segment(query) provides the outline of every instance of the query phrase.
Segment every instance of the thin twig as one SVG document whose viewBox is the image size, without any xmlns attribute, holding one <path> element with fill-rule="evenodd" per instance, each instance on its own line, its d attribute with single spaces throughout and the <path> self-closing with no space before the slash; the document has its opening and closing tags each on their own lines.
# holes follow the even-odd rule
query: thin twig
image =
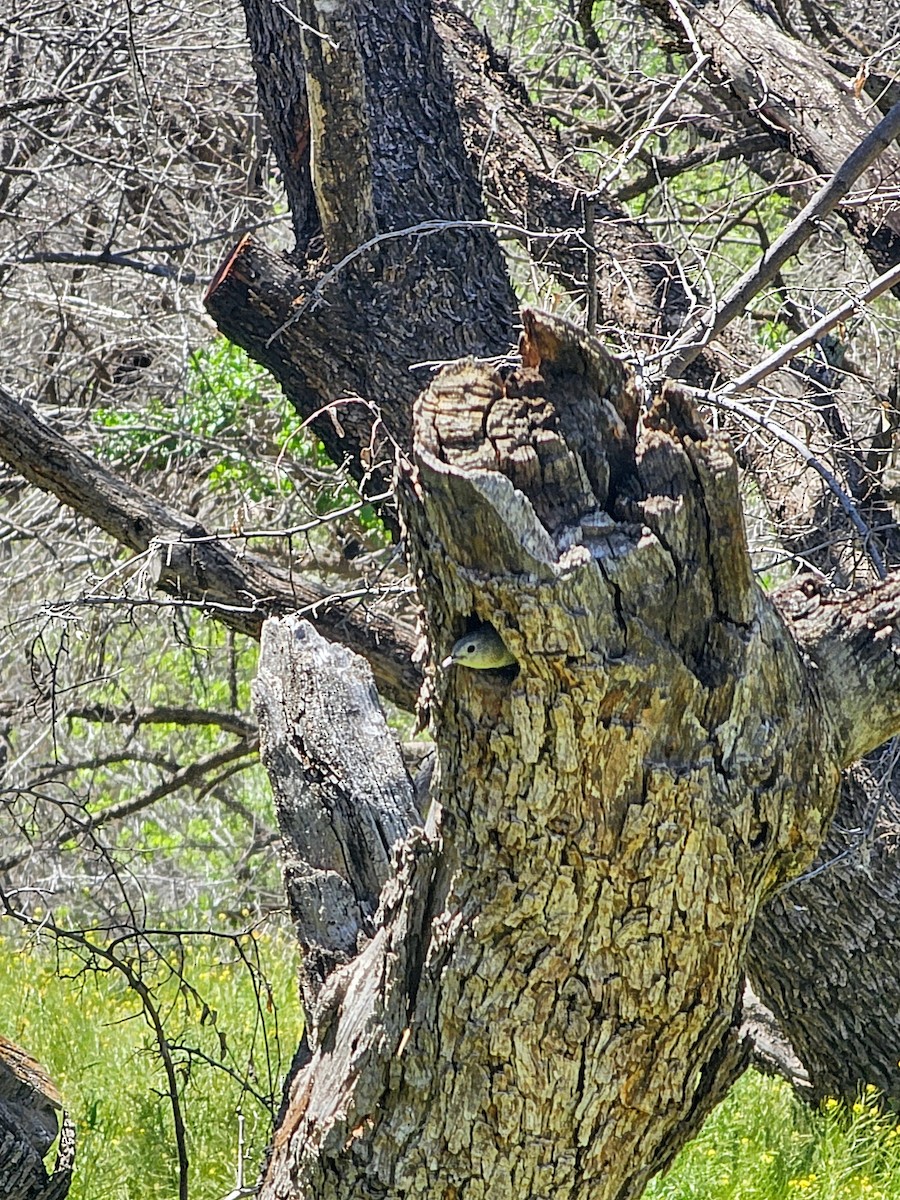
<svg viewBox="0 0 900 1200">
<path fill-rule="evenodd" d="M 171 777 L 142 795 L 108 806 L 98 812 L 86 814 L 83 820 L 68 818 L 61 831 L 56 833 L 39 847 L 30 847 L 26 850 L 5 856 L 0 862 L 0 873 L 8 872 L 34 855 L 37 851 L 58 850 L 69 840 L 93 832 L 110 823 L 130 816 L 183 788 L 195 788 L 201 785 L 204 793 L 210 789 L 211 783 L 206 777 L 210 773 L 258 752 L 258 741 L 254 738 L 240 739 L 226 748 L 197 761 L 175 772 Z"/>
<path fill-rule="evenodd" d="M 859 177 L 900 133 L 900 101 L 898 101 L 841 165 L 827 183 L 823 186 L 749 271 L 729 289 L 714 312 L 692 326 L 678 338 L 664 362 L 662 374 L 670 378 L 679 378 L 707 344 L 722 331 L 775 276 L 786 261 L 795 254 L 815 231 L 824 217 L 831 213 Z"/>
<path fill-rule="evenodd" d="M 800 455 L 806 464 L 816 470 L 838 500 L 857 532 L 880 580 L 884 580 L 887 575 L 885 564 L 873 536 L 872 531 L 862 518 L 856 506 L 833 473 L 804 443 L 774 419 L 741 402 L 729 399 L 722 391 L 687 389 L 713 406 L 753 422 L 788 445 Z"/>
<path fill-rule="evenodd" d="M 875 299 L 900 282 L 900 264 L 897 264 L 879 277 L 860 294 L 851 297 L 839 306 L 828 312 L 816 322 L 754 367 L 729 383 L 719 392 L 720 396 L 733 396 L 741 393 L 756 385 L 799 353 L 817 341 L 832 328 L 848 318 L 863 305 Z"/>
<path fill-rule="evenodd" d="M 586 324 L 586 331 L 590 334 L 594 334 L 598 320 L 597 254 L 595 232 L 595 203 L 590 197 L 584 197 L 584 237 L 587 248 L 586 261 L 587 289 Z"/>
<path fill-rule="evenodd" d="M 104 250 L 95 253 L 58 251 L 27 254 L 8 261 L 15 265 L 27 265 L 44 264 L 112 267 L 125 267 L 139 272 L 172 280 L 185 285 L 210 282 L 211 276 L 199 275 L 191 268 L 174 267 L 161 263 L 151 263 L 132 258 L 124 254 Z"/>
<path fill-rule="evenodd" d="M 608 193 L 612 185 L 621 174 L 625 167 L 638 156 L 649 139 L 658 128 L 663 117 L 690 81 L 702 72 L 711 60 L 711 55 L 705 54 L 698 58 L 686 74 L 679 79 L 652 115 L 627 154 L 622 156 L 612 170 L 601 179 L 589 195 L 589 200 L 602 200 Z"/>
</svg>

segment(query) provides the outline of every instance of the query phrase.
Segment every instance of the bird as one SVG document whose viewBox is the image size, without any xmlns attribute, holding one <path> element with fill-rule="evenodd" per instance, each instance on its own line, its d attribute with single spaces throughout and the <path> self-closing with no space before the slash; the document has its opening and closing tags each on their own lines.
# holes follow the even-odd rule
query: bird
<svg viewBox="0 0 900 1200">
<path fill-rule="evenodd" d="M 449 668 L 453 663 L 480 670 L 501 668 L 514 664 L 516 660 L 493 627 L 488 625 L 464 635 L 455 643 L 450 654 L 441 664 L 442 668 Z"/>
</svg>

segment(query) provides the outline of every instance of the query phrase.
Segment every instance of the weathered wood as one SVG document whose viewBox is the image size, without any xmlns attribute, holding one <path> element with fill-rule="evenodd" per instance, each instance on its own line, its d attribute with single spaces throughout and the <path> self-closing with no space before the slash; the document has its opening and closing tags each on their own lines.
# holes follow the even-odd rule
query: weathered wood
<svg viewBox="0 0 900 1200">
<path fill-rule="evenodd" d="M 297 1075 L 263 1188 L 263 1197 L 552 1196 L 626 1200 L 666 1165 L 741 1069 L 744 1057 L 736 1036 L 744 954 L 758 908 L 775 886 L 807 863 L 823 836 L 837 796 L 841 743 L 807 663 L 780 615 L 753 582 L 743 541 L 736 470 L 723 438 L 708 433 L 682 393 L 672 388 L 642 417 L 629 371 L 563 322 L 526 313 L 522 368 L 504 374 L 471 364 L 448 369 L 417 403 L 414 467 L 402 486 L 410 549 L 439 661 L 468 622 L 492 623 L 518 662 L 497 672 L 456 669 L 434 680 L 431 695 L 437 746 L 432 835 L 414 835 L 383 898 L 374 939 L 329 982 L 327 1020 L 312 1060 Z"/>
<path fill-rule="evenodd" d="M 579 194 L 593 185 L 579 168 L 577 155 L 549 129 L 483 37 L 453 5 L 440 0 L 433 9 L 453 87 L 471 176 L 479 179 L 494 214 L 519 227 L 521 242 L 570 288 L 583 286 L 586 249 L 576 234 L 537 244 L 525 231 L 572 229 L 581 221 Z M 815 176 L 831 171 L 870 126 L 848 83 L 815 50 L 787 37 L 766 14 L 709 4 L 690 10 L 704 47 L 712 53 L 722 76 L 769 124 L 786 149 L 811 165 Z M 314 241 L 306 272 L 285 287 L 279 281 L 283 267 L 254 250 L 245 272 L 239 261 L 236 276 L 248 279 L 246 294 L 226 286 L 212 297 L 221 326 L 273 369 L 305 417 L 319 411 L 341 383 L 327 374 L 336 329 L 351 333 L 350 352 L 367 367 L 370 342 L 389 350 L 377 330 L 370 341 L 358 339 L 344 317 L 330 328 L 326 312 L 307 338 L 267 343 L 273 331 L 296 310 L 291 302 L 309 294 L 329 263 L 316 264 Z M 613 203 L 598 203 L 596 210 L 601 320 L 636 340 L 675 328 L 688 303 L 671 255 Z M 839 577 L 847 565 L 834 545 L 844 523 L 809 472 L 801 472 L 783 446 L 760 447 L 754 439 L 744 444 L 744 464 L 753 470 L 786 550 Z M 307 144 L 283 114 L 301 112 L 305 76 L 297 36 L 267 41 L 273 61 L 260 74 L 261 97 L 268 97 L 267 120 L 286 180 L 308 181 Z M 363 456 L 362 475 L 371 461 L 372 427 L 368 411 L 361 405 L 338 409 L 339 429 L 327 419 L 316 427 L 333 455 Z M 878 264 L 894 252 L 896 204 L 848 211 Z M 381 413 L 404 446 L 408 437 L 410 393 L 401 377 L 387 389 L 354 376 L 356 389 L 365 397 L 384 392 Z M 896 562 L 896 535 L 886 518 L 887 508 L 870 480 L 857 487 L 852 462 L 846 471 L 848 490 Z M 834 987 L 852 970 L 856 951 L 851 937 L 844 957 L 830 938 L 830 876 L 827 872 L 804 886 L 820 894 L 812 909 L 825 915 L 821 932 L 836 959 Z M 866 994 L 844 990 L 848 1022 L 864 1040 L 867 1014 L 877 1008 L 886 1028 L 894 1018 L 891 1000 L 884 1008 L 878 988 Z M 729 375 L 732 361 L 751 362 L 756 352 L 732 329 L 723 338 L 724 354 L 707 351 L 700 376 Z M 797 999 L 793 1019 L 802 1026 L 806 1013 L 796 982 L 792 926 L 787 922 L 784 941 L 785 994 Z M 852 1069 L 854 1046 L 838 1047 L 831 1077 L 837 1090 Z M 392 293 L 388 323 L 405 323 L 410 299 L 400 286 Z M 391 163 L 391 116 L 382 108 L 372 124 Z M 802 380 L 783 373 L 771 384 L 788 401 L 802 396 Z M 274 19 L 269 7 L 247 1 L 248 29 L 263 27 Z M 871 954 L 891 956 L 895 940 L 888 929 L 881 951 L 875 951 L 879 928 L 865 938 Z M 477 326 L 481 319 L 468 307 L 446 311 L 446 320 Z M 395 217 L 386 204 L 381 210 L 384 226 L 399 227 L 406 220 L 403 196 Z M 827 961 L 811 958 L 809 978 L 827 979 Z M 871 1056 L 861 1042 L 856 1066 L 862 1080 Z M 683 34 L 681 22 L 664 2 L 654 6 Z M 827 1076 L 824 1041 L 815 1066 L 820 1077 Z M 764 949 L 770 963 L 776 962 L 771 925 Z M 347 291 L 365 307 L 364 293 L 351 278 Z M 306 248 L 310 225 L 300 220 L 299 248 Z M 466 167 L 447 158 L 451 176 L 465 175 Z M 316 364 L 316 376 L 299 371 L 296 362 Z M 265 77 L 274 72 L 280 85 L 274 97 Z M 452 357 L 437 347 L 420 355 L 427 358 Z M 887 171 L 897 155 L 887 155 L 878 170 Z M 384 379 L 384 358 L 376 356 L 375 366 Z M 735 56 L 734 31 L 745 53 Z M 834 437 L 850 446 L 846 428 Z M 485 275 L 498 264 L 480 260 Z M 322 381 L 323 390 L 309 387 L 310 377 Z M 315 321 L 317 314 L 306 312 L 301 323 Z M 301 193 L 299 212 L 304 213 L 307 193 Z M 877 224 L 886 213 L 890 220 L 884 229 Z M 827 445 L 828 430 L 817 440 Z"/>
<path fill-rule="evenodd" d="M 346 86 L 336 79 L 334 86 L 346 111 L 365 103 L 353 119 L 354 128 L 369 130 L 371 170 L 353 181 L 360 194 L 343 200 L 350 213 L 374 210 L 375 232 L 385 239 L 361 251 L 331 277 L 336 261 L 321 245 L 310 246 L 302 269 L 246 240 L 214 278 L 204 302 L 221 329 L 271 371 L 313 426 L 335 462 L 347 458 L 356 476 L 382 490 L 394 470 L 395 443 L 409 447 L 411 401 L 430 377 L 427 368 L 411 369 L 414 363 L 505 353 L 513 344 L 516 303 L 497 240 L 485 227 L 460 228 L 460 222 L 484 222 L 487 215 L 475 172 L 468 169 L 451 85 L 426 0 L 397 0 L 389 6 L 329 6 L 332 13 L 352 12 L 365 79 Z M 263 29 L 272 20 L 270 4 L 243 0 L 248 23 Z M 448 221 L 451 228 L 411 235 L 401 232 L 422 222 Z M 323 77 L 333 57 L 316 62 L 317 77 Z M 292 65 L 302 80 L 306 71 L 302 55 Z M 290 145 L 278 149 L 283 164 L 290 160 Z M 332 226 L 339 218 L 331 200 L 328 218 Z M 281 53 L 297 55 L 298 46 L 291 41 Z M 338 153 L 335 149 L 330 160 L 335 171 Z M 333 412 L 322 410 L 340 398 Z"/>
<path fill-rule="evenodd" d="M 832 831 L 812 870 L 819 873 L 794 884 L 762 909 L 751 940 L 748 967 L 755 989 L 773 1011 L 804 1065 L 810 1085 L 801 1092 L 814 1102 L 836 1095 L 852 1104 L 864 1082 L 873 1084 L 890 1100 L 900 1097 L 900 1055 L 897 1050 L 900 977 L 897 967 L 897 931 L 900 926 L 900 849 L 897 838 L 900 805 L 884 773 L 893 756 L 887 747 L 885 764 L 859 767 L 846 776 Z"/>
<path fill-rule="evenodd" d="M 900 604 L 900 575 L 894 575 L 881 583 L 855 593 L 836 593 L 816 577 L 809 577 L 781 590 L 773 597 L 781 612 L 789 617 L 792 633 L 815 668 L 813 680 L 838 734 L 838 751 L 842 765 L 849 766 L 886 741 L 897 730 L 900 713 L 900 632 L 897 621 Z"/>
<path fill-rule="evenodd" d="M 265 622 L 253 697 L 260 728 L 260 755 L 272 781 L 278 820 L 284 843 L 284 869 L 287 897 L 304 952 L 302 979 L 305 1009 L 314 1026 L 318 1019 L 321 986 L 336 967 L 356 957 L 362 945 L 376 930 L 373 922 L 381 889 L 388 877 L 392 848 L 421 821 L 415 802 L 414 789 L 380 707 L 371 672 L 365 660 L 344 647 L 327 643 L 308 622 L 291 617 Z"/>
<path fill-rule="evenodd" d="M 0 1035 L 0 1192 L 5 1200 L 65 1200 L 71 1181 L 75 1152 L 74 1128 L 66 1113 L 62 1112 L 62 1102 L 58 1090 L 45 1071 L 26 1050 Z M 43 1161 L 60 1131 L 60 1114 L 62 1114 L 62 1134 L 56 1165 L 52 1174 L 47 1171 Z"/>
<path fill-rule="evenodd" d="M 321 241 L 304 234 L 294 254 L 285 258 L 246 238 L 222 266 L 205 301 L 219 328 L 274 374 L 304 419 L 311 420 L 333 459 L 349 462 L 356 477 L 380 489 L 391 477 L 394 450 L 378 446 L 376 414 L 368 403 L 345 398 L 332 414 L 323 412 L 337 393 L 378 399 L 378 414 L 402 448 L 409 444 L 411 404 L 428 373 L 407 371 L 407 363 L 502 351 L 504 338 L 478 346 L 474 339 L 490 325 L 483 317 L 484 291 L 500 286 L 490 273 L 505 270 L 501 259 L 461 240 L 445 250 L 460 253 L 454 270 L 467 297 L 478 298 L 477 310 L 465 300 L 466 321 L 443 302 L 429 331 L 431 343 L 410 348 L 397 340 L 399 330 L 417 330 L 423 311 L 415 275 L 369 255 L 354 264 L 363 280 L 347 270 L 330 279 L 315 304 L 305 307 L 332 263 L 321 255 Z M 592 179 L 529 102 L 520 84 L 500 65 L 486 38 L 452 5 L 442 0 L 433 8 L 464 139 L 465 160 L 445 161 L 449 175 L 477 178 L 494 214 L 512 224 L 522 245 L 569 289 L 584 288 L 586 246 L 580 232 L 582 194 L 592 188 Z M 614 202 L 595 203 L 600 323 L 635 343 L 677 328 L 689 305 L 673 255 Z M 759 486 L 789 550 L 827 570 L 835 568 L 819 480 L 798 470 L 790 452 L 775 443 L 762 454 L 753 440 L 743 449 L 750 468 L 760 458 Z M 296 40 L 265 36 L 271 6 L 245 0 L 252 43 L 278 46 L 277 74 L 286 89 L 283 105 L 293 112 L 304 94 L 304 63 Z M 738 331 L 728 330 L 721 352 L 709 349 L 696 367 L 697 382 L 732 373 L 734 361 L 749 362 L 759 353 Z M 308 162 L 295 163 L 300 143 L 278 113 L 270 126 L 276 155 L 284 172 L 308 173 Z M 411 223 L 406 194 L 381 188 L 381 225 L 399 229 Z M 358 328 L 370 306 L 366 281 L 381 272 L 382 324 L 365 333 Z M 381 110 L 384 125 L 371 127 L 389 164 L 398 152 L 389 145 L 394 128 L 393 114 Z M 788 399 L 800 399 L 804 385 L 794 374 L 782 371 L 771 383 Z M 260 97 L 271 106 L 271 82 L 260 80 Z M 454 346 L 442 341 L 447 320 L 453 325 Z M 874 504 L 878 493 L 870 488 L 859 503 Z M 553 236 L 539 242 L 528 235 L 530 228 Z M 392 195 L 399 203 L 395 213 L 385 206 Z M 273 334 L 290 319 L 296 322 L 273 339 Z M 344 339 L 349 353 L 333 359 Z M 876 512 L 870 522 L 884 524 Z"/>
<path fill-rule="evenodd" d="M 377 233 L 374 210 L 373 145 L 367 107 L 367 89 L 355 5 L 351 0 L 337 0 L 325 5 L 308 0 L 298 0 L 298 13 L 304 24 L 302 44 L 309 104 L 310 148 L 309 160 L 316 206 L 328 252 L 336 262 Z"/>
</svg>

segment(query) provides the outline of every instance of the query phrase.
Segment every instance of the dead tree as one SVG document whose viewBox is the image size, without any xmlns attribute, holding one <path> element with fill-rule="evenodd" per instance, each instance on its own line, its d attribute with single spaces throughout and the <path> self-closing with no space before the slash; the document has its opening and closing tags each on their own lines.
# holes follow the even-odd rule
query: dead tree
<svg viewBox="0 0 900 1200">
<path fill-rule="evenodd" d="M 466 362 L 443 372 L 417 403 L 412 464 L 403 475 L 401 509 L 437 660 L 468 625 L 492 624 L 517 662 L 499 670 L 452 669 L 428 677 L 438 757 L 425 828 L 402 837 L 385 809 L 410 821 L 411 785 L 398 774 L 390 805 L 369 803 L 355 773 L 389 743 L 389 731 L 348 696 L 347 665 L 291 620 L 265 634 L 257 695 L 263 752 L 292 842 L 329 847 L 288 880 L 309 961 L 332 972 L 305 973 L 310 1055 L 293 1080 L 262 1193 L 265 1197 L 480 1195 L 630 1198 L 666 1165 L 743 1068 L 745 1051 L 737 1036 L 745 954 L 759 908 L 774 888 L 809 863 L 831 820 L 842 768 L 900 726 L 893 628 L 900 586 L 892 580 L 854 599 L 779 612 L 754 582 L 744 539 L 736 467 L 723 437 L 709 434 L 682 389 L 670 386 L 643 414 L 631 372 L 562 322 L 526 312 L 521 367 L 504 372 Z M 394 873 L 366 852 L 373 827 L 394 844 Z"/>
<path fill-rule="evenodd" d="M 298 161 L 297 147 L 331 129 L 359 128 L 359 118 L 340 107 L 365 105 L 370 147 L 355 203 L 369 212 L 340 216 L 328 202 L 320 213 L 325 241 L 336 241 L 330 258 L 315 239 L 301 242 L 291 262 L 245 240 L 220 272 L 207 300 L 222 329 L 273 370 L 305 415 L 313 416 L 337 394 L 363 397 L 357 407 L 341 405 L 339 425 L 319 415 L 318 430 L 334 453 L 350 453 L 361 476 L 375 472 L 379 485 L 391 468 L 374 432 L 381 419 L 402 448 L 409 444 L 409 404 L 424 379 L 406 366 L 464 352 L 503 353 L 506 328 L 497 302 L 499 281 L 481 287 L 498 262 L 484 253 L 481 231 L 439 230 L 437 222 L 481 218 L 483 212 L 473 191 L 442 193 L 436 181 L 445 172 L 455 182 L 478 173 L 494 206 L 514 226 L 547 224 L 558 229 L 546 261 L 570 280 L 590 254 L 572 219 L 584 181 L 494 62 L 483 40 L 450 5 L 435 5 L 435 23 L 453 79 L 428 116 L 413 102 L 410 122 L 384 114 L 379 95 L 406 96 L 406 69 L 395 48 L 402 40 L 416 64 L 434 64 L 437 51 L 425 8 L 421 25 L 398 25 L 404 36 L 385 44 L 391 20 L 359 15 L 355 89 L 329 87 L 328 52 L 303 59 L 300 38 L 288 15 L 247 1 L 248 29 L 258 62 L 266 46 L 295 47 L 297 68 L 280 76 L 302 92 L 307 71 L 317 78 L 311 134 L 304 123 L 302 105 L 289 101 L 298 123 L 281 151 L 284 168 Z M 755 82 L 733 70 L 715 8 L 689 9 L 695 35 L 740 104 L 748 102 L 747 87 L 762 87 L 775 137 L 820 173 L 834 170 L 846 148 L 847 88 L 813 47 L 794 47 L 807 68 L 787 75 L 779 66 L 786 55 L 771 50 L 789 36 L 748 10 L 738 10 L 740 36 L 754 45 L 760 67 Z M 889 1036 L 864 1037 L 873 1009 L 883 1012 L 882 1030 L 891 1027 L 895 1005 L 874 980 L 863 996 L 848 985 L 843 1000 L 851 1009 L 841 1027 L 854 1029 L 861 1039 L 857 1055 L 820 1032 L 835 1024 L 828 1005 L 808 1007 L 792 987 L 798 966 L 789 904 L 765 917 L 755 980 L 804 1054 L 818 1093 L 851 1094 L 860 1081 L 873 1078 L 890 1093 L 900 1084 Z M 603 313 L 640 336 L 676 327 L 687 306 L 673 260 L 611 204 L 597 205 L 598 241 L 611 253 L 596 256 L 597 282 Z M 784 472 L 773 472 L 761 483 L 773 513 L 810 513 L 796 547 L 815 562 L 826 505 L 805 480 L 799 496 L 783 486 Z M 809 959 L 803 978 L 833 994 L 826 961 L 834 961 L 834 980 L 859 978 L 860 952 L 869 963 L 894 955 L 875 928 L 860 948 L 854 939 Z M 449 322 L 420 304 L 407 272 L 411 254 L 432 253 L 442 264 L 453 236 L 462 256 L 444 283 L 444 311 L 460 314 Z M 895 213 L 888 200 L 875 223 L 857 209 L 848 210 L 853 231 L 880 267 L 891 259 Z M 306 156 L 299 155 L 309 205 L 318 191 L 334 191 L 352 172 L 312 175 Z M 883 527 L 886 508 L 874 487 L 862 482 L 853 493 L 862 510 Z M 377 318 L 388 277 L 393 283 L 390 318 L 363 335 L 361 313 Z M 833 905 L 832 879 L 827 871 L 803 886 L 820 895 L 823 912 Z M 885 846 L 884 885 L 877 899 L 891 913 L 894 870 L 889 846 Z M 697 365 L 696 380 L 729 368 L 712 346 Z M 460 139 L 448 126 L 454 101 L 458 105 L 468 166 L 459 159 Z M 817 132 L 788 119 L 812 105 L 817 112 Z M 270 124 L 279 120 L 271 89 L 261 88 L 261 99 Z M 797 378 L 781 374 L 774 385 L 785 395 L 798 396 Z M 337 228 L 349 220 L 350 228 L 367 231 L 361 247 Z M 890 527 L 881 536 L 890 561 L 897 555 Z M 861 136 L 867 122 L 853 108 L 854 127 Z M 802 94 L 804 81 L 815 77 L 816 96 Z M 889 153 L 874 182 L 884 178 L 894 160 Z M 274 23 L 293 31 L 273 41 Z M 429 334 L 441 333 L 432 346 L 421 325 L 424 316 Z M 414 75 L 413 91 L 429 94 Z M 626 268 L 630 289 L 619 286 Z M 546 149 L 534 154 L 535 136 Z M 534 249 L 527 228 L 520 237 Z M 425 163 L 415 161 L 424 145 Z M 347 250 L 347 263 L 334 263 Z"/>
</svg>

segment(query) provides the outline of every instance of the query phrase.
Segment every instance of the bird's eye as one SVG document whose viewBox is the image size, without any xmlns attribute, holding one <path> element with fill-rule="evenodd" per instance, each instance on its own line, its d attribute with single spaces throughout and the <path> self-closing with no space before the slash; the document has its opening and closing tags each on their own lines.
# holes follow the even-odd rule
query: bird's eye
<svg viewBox="0 0 900 1200">
<path fill-rule="evenodd" d="M 475 653 L 476 648 L 475 644 L 469 643 L 466 648 L 466 653 L 471 654 Z"/>
</svg>

